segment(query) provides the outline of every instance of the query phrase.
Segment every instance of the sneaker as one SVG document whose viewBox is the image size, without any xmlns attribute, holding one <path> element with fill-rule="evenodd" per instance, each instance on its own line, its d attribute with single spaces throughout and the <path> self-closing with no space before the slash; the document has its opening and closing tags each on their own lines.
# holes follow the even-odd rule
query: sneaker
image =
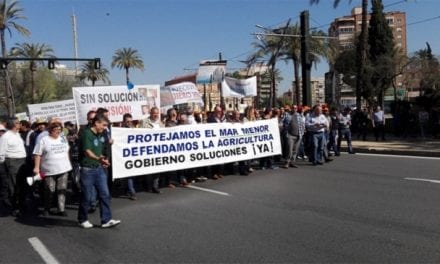
<svg viewBox="0 0 440 264">
<path fill-rule="evenodd" d="M 93 224 L 91 223 L 87 220 L 81 223 L 80 224 L 81 227 L 85 229 L 88 229 L 93 227 Z"/>
<path fill-rule="evenodd" d="M 200 176 L 196 178 L 197 181 L 202 182 L 209 180 L 207 179 L 209 178 L 202 176 Z"/>
<path fill-rule="evenodd" d="M 112 219 L 107 222 L 101 225 L 102 228 L 108 228 L 113 227 L 119 224 L 120 224 L 121 221 L 120 220 L 116 220 Z"/>
</svg>

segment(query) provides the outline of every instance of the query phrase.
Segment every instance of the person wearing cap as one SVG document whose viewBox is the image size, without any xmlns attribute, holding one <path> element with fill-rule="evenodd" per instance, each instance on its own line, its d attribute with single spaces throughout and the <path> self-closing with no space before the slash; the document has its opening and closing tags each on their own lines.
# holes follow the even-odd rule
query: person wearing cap
<svg viewBox="0 0 440 264">
<path fill-rule="evenodd" d="M 21 215 L 25 206 L 26 174 L 24 176 L 26 160 L 26 152 L 23 140 L 19 134 L 20 124 L 19 120 L 17 118 L 8 120 L 7 125 L 8 132 L 7 130 L 0 138 L 0 165 L 4 167 L 9 186 L 10 201 L 7 205 L 11 210 L 11 214 L 17 217 Z"/>
</svg>

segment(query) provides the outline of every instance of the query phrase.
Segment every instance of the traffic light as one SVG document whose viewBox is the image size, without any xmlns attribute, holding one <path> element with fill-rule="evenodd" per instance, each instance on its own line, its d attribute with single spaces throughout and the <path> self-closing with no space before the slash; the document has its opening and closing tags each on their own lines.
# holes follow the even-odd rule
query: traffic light
<svg viewBox="0 0 440 264">
<path fill-rule="evenodd" d="M 4 70 L 7 69 L 8 61 L 3 59 L 1 60 L 0 61 L 0 69 Z"/>
<path fill-rule="evenodd" d="M 48 60 L 48 69 L 52 70 L 55 69 L 55 60 Z"/>
<path fill-rule="evenodd" d="M 99 69 L 101 68 L 101 62 L 100 58 L 95 58 L 94 61 L 94 68 L 98 70 Z"/>
</svg>

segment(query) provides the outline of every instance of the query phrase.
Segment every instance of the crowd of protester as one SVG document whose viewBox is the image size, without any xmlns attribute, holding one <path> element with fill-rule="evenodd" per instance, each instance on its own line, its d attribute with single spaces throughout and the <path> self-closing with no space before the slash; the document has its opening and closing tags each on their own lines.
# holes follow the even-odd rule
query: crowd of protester
<svg viewBox="0 0 440 264">
<path fill-rule="evenodd" d="M 0 209 L 7 210 L 12 216 L 19 217 L 28 210 L 30 199 L 38 200 L 37 204 L 43 217 L 50 215 L 67 216 L 66 205 L 68 190 L 74 194 L 69 197 L 79 203 L 77 219 L 81 227 L 86 228 L 94 227 L 87 216 L 99 207 L 102 228 L 118 225 L 120 221 L 113 218 L 111 208 L 111 197 L 118 190 L 129 199 L 135 201 L 137 191 L 145 191 L 160 194 L 163 187 L 174 188 L 178 185 L 185 188 L 192 183 L 205 181 L 209 179 L 216 180 L 232 174 L 248 175 L 256 169 L 265 170 L 297 168 L 301 166 L 297 161 L 309 162 L 314 166 L 322 165 L 333 160 L 332 156 L 340 156 L 342 141 L 346 141 L 348 153 L 354 154 L 352 143 L 352 132 L 359 139 L 367 140 L 368 131 L 372 129 L 376 140 L 385 140 L 386 119 L 382 108 L 376 107 L 373 112 L 362 109 L 354 112 L 349 108 L 342 109 L 330 108 L 325 105 L 317 105 L 313 107 L 292 105 L 278 108 L 259 110 L 252 106 L 247 107 L 242 115 L 239 111 L 226 112 L 218 104 L 208 116 L 188 108 L 179 111 L 171 108 L 162 116 L 158 107 L 152 107 L 148 116 L 140 120 L 134 120 L 130 114 L 124 114 L 122 122 L 112 124 L 109 120 L 109 111 L 103 108 L 88 112 L 87 116 L 88 124 L 79 128 L 70 122 L 62 123 L 58 117 L 47 120 L 38 119 L 33 123 L 11 119 L 0 125 Z M 252 122 L 258 120 L 275 118 L 278 120 L 282 151 L 281 155 L 232 163 L 154 174 L 126 178 L 113 182 L 111 171 L 111 147 L 113 140 L 111 136 L 111 127 L 139 128 L 157 129 L 164 127 L 170 127 L 208 123 L 225 123 Z M 425 137 L 426 129 L 424 124 L 428 122 L 430 116 L 419 112 L 421 135 Z"/>
</svg>

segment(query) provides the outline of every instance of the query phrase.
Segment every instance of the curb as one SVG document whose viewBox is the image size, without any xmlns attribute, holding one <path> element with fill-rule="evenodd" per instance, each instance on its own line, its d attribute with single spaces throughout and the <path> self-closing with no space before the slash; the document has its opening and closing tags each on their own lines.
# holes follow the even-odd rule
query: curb
<svg viewBox="0 0 440 264">
<path fill-rule="evenodd" d="M 359 148 L 353 147 L 353 150 L 357 153 L 381 154 L 394 155 L 411 156 L 432 157 L 440 157 L 440 152 L 429 151 L 417 150 L 393 150 L 389 149 L 373 148 Z M 340 151 L 348 151 L 346 147 L 342 147 Z"/>
</svg>

